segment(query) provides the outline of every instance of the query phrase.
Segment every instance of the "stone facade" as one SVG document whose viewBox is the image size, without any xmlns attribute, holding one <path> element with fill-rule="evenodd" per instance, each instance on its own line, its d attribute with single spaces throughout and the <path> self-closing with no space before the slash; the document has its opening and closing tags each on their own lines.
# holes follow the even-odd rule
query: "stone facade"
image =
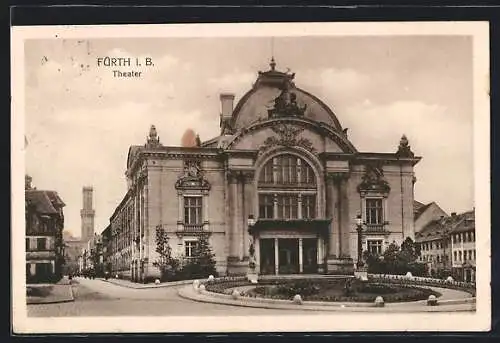
<svg viewBox="0 0 500 343">
<path fill-rule="evenodd" d="M 26 176 L 25 191 L 25 211 L 26 227 L 25 236 L 26 248 L 26 279 L 27 283 L 49 282 L 57 282 L 62 276 L 64 260 L 64 250 L 63 235 L 64 219 L 63 208 L 66 206 L 56 191 L 48 190 L 37 190 L 31 186 L 31 177 Z"/>
<path fill-rule="evenodd" d="M 128 191 L 110 219 L 110 247 L 113 273 L 122 273 L 124 277 L 140 280 L 157 277 L 159 273 L 152 263 L 156 260 L 155 230 L 159 225 L 168 232 L 174 256 L 188 255 L 199 234 L 206 232 L 216 257 L 218 273 L 234 275 L 247 273 L 250 246 L 254 247 L 256 270 L 260 273 L 312 273 L 351 274 L 357 257 L 356 215 L 361 213 L 363 220 L 363 250 L 382 250 L 394 241 L 400 244 L 407 237 L 414 238 L 414 166 L 421 158 L 414 155 L 404 135 L 394 153 L 359 152 L 348 139 L 347 129 L 343 128 L 334 113 L 320 100 L 313 95 L 295 86 L 293 74 L 276 71 L 274 60 L 269 71 L 259 73 L 253 87 L 233 107 L 234 95 L 221 94 L 220 136 L 188 147 L 162 146 L 156 128 L 152 126 L 145 145 L 130 146 L 127 163 Z"/>
</svg>

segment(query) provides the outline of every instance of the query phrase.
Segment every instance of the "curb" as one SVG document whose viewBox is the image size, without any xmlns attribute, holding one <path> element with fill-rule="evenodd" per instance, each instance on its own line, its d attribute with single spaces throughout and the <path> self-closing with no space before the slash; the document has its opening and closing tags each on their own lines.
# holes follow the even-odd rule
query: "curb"
<svg viewBox="0 0 500 343">
<path fill-rule="evenodd" d="M 140 285 L 144 285 L 142 286 L 135 286 L 123 284 L 99 278 L 98 280 L 110 283 L 115 285 L 118 286 L 131 289 L 136 289 L 140 290 L 142 289 L 163 288 L 170 287 L 187 285 L 188 284 L 192 284 L 195 280 L 196 279 L 190 280 L 186 280 L 169 282 L 158 285 L 152 284 L 153 285 L 141 284 L 137 284 Z"/>
<path fill-rule="evenodd" d="M 319 306 L 309 305 L 305 303 L 301 305 L 297 305 L 290 302 L 289 304 L 283 303 L 279 304 L 267 303 L 259 303 L 245 302 L 241 300 L 235 300 L 226 298 L 218 297 L 211 298 L 206 291 L 202 293 L 197 293 L 193 290 L 186 287 L 178 291 L 179 297 L 193 301 L 205 303 L 211 303 L 220 305 L 231 306 L 255 308 L 280 310 L 289 311 L 320 312 L 372 312 L 385 313 L 389 312 L 396 313 L 401 313 L 406 312 L 415 313 L 415 308 L 387 307 L 388 306 L 380 308 L 374 306 L 366 306 L 362 307 L 358 306 L 345 306 L 345 304 L 339 304 L 327 306 Z M 421 313 L 432 312 L 448 312 L 448 311 L 438 306 L 434 307 L 422 306 L 422 310 L 417 311 Z M 469 312 L 474 311 L 471 309 L 454 309 L 453 312 Z"/>
<path fill-rule="evenodd" d="M 57 300 L 51 300 L 36 302 L 32 302 L 30 301 L 30 297 L 26 297 L 26 304 L 29 305 L 39 305 L 50 304 L 65 303 L 74 302 L 75 300 L 72 285 L 70 284 L 67 285 L 60 285 L 63 286 L 68 286 L 69 288 L 69 293 L 70 297 L 69 299 Z"/>
<path fill-rule="evenodd" d="M 182 298 L 194 301 L 208 303 L 213 303 L 223 305 L 245 307 L 269 309 L 290 310 L 315 311 L 364 311 L 369 312 L 376 311 L 380 311 L 374 303 L 327 303 L 312 301 L 308 302 L 304 302 L 300 305 L 294 304 L 290 301 L 286 300 L 269 299 L 261 298 L 249 298 L 243 297 L 237 300 L 232 298 L 231 295 L 222 294 L 211 292 L 204 290 L 199 293 L 195 291 L 192 287 L 185 287 L 178 290 L 178 295 Z M 440 311 L 435 308 L 431 309 L 426 305 L 426 300 L 403 303 L 386 303 L 385 309 L 389 308 L 389 312 L 413 312 L 417 311 L 422 313 Z M 447 311 L 443 308 L 447 305 L 466 305 L 475 303 L 475 298 L 467 298 L 463 299 L 456 299 L 444 300 L 437 304 L 441 306 L 442 312 Z M 473 311 L 473 309 L 459 309 L 452 311 L 465 312 Z M 422 308 L 418 309 L 410 308 L 416 305 Z"/>
</svg>

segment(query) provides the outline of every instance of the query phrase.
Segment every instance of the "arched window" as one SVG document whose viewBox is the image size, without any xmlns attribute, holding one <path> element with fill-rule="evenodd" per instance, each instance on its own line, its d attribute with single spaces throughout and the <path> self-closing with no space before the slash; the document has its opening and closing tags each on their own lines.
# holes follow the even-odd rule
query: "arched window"
<svg viewBox="0 0 500 343">
<path fill-rule="evenodd" d="M 317 192 L 316 183 L 316 176 L 311 166 L 303 159 L 297 156 L 290 154 L 283 154 L 270 159 L 262 168 L 258 179 L 259 205 L 259 217 L 265 219 L 310 219 L 315 218 L 317 213 L 316 204 Z"/>
<path fill-rule="evenodd" d="M 316 183 L 316 178 L 313 170 L 309 164 L 303 159 L 294 155 L 289 154 L 285 154 L 276 157 L 268 161 L 262 169 L 259 178 L 259 186 L 271 186 L 273 185 L 278 186 L 289 185 L 307 187 L 315 187 Z"/>
</svg>

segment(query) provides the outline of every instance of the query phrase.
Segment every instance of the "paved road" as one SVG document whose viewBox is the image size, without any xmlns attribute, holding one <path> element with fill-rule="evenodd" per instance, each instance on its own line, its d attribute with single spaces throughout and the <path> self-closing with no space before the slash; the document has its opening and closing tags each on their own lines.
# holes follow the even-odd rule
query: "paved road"
<svg viewBox="0 0 500 343">
<path fill-rule="evenodd" d="M 28 316 L 41 317 L 92 316 L 161 316 L 169 315 L 176 316 L 188 315 L 206 316 L 217 316 L 274 315 L 306 315 L 313 315 L 322 314 L 317 312 L 306 313 L 299 311 L 263 309 L 231 306 L 197 302 L 181 298 L 177 293 L 178 288 L 183 286 L 141 289 L 133 289 L 120 286 L 101 280 L 93 280 L 77 278 L 77 284 L 73 285 L 75 301 L 69 303 L 28 305 Z"/>
</svg>

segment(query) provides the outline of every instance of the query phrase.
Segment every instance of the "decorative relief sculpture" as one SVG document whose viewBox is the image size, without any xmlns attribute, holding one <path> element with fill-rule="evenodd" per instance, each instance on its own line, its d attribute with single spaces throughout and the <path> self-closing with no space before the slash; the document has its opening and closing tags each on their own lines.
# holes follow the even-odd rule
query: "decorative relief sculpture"
<svg viewBox="0 0 500 343">
<path fill-rule="evenodd" d="M 198 177 L 200 173 L 201 167 L 201 162 L 196 160 L 185 160 L 184 163 L 184 174 L 188 176 L 194 177 Z"/>
<path fill-rule="evenodd" d="M 184 160 L 184 172 L 182 176 L 178 179 L 175 185 L 175 189 L 194 189 L 209 190 L 210 186 L 209 182 L 204 178 L 201 172 L 201 162 L 198 160 Z"/>
<path fill-rule="evenodd" d="M 274 107 L 268 110 L 269 118 L 279 117 L 294 116 L 304 116 L 305 110 L 307 109 L 307 105 L 300 107 L 297 103 L 297 95 L 289 90 L 290 86 L 288 82 L 284 82 L 281 93 L 274 101 Z"/>
<path fill-rule="evenodd" d="M 383 173 L 383 169 L 379 166 L 368 164 L 366 165 L 365 173 L 362 178 L 362 182 L 358 185 L 358 192 L 362 193 L 365 192 L 380 192 L 386 194 L 390 192 L 390 187 L 388 183 L 385 179 Z"/>
<path fill-rule="evenodd" d="M 273 136 L 266 139 L 260 149 L 261 152 L 275 146 L 280 146 L 291 147 L 298 146 L 303 148 L 313 153 L 315 152 L 312 142 L 307 139 L 297 136 L 305 129 L 293 125 L 281 124 L 270 127 L 279 137 Z"/>
</svg>

